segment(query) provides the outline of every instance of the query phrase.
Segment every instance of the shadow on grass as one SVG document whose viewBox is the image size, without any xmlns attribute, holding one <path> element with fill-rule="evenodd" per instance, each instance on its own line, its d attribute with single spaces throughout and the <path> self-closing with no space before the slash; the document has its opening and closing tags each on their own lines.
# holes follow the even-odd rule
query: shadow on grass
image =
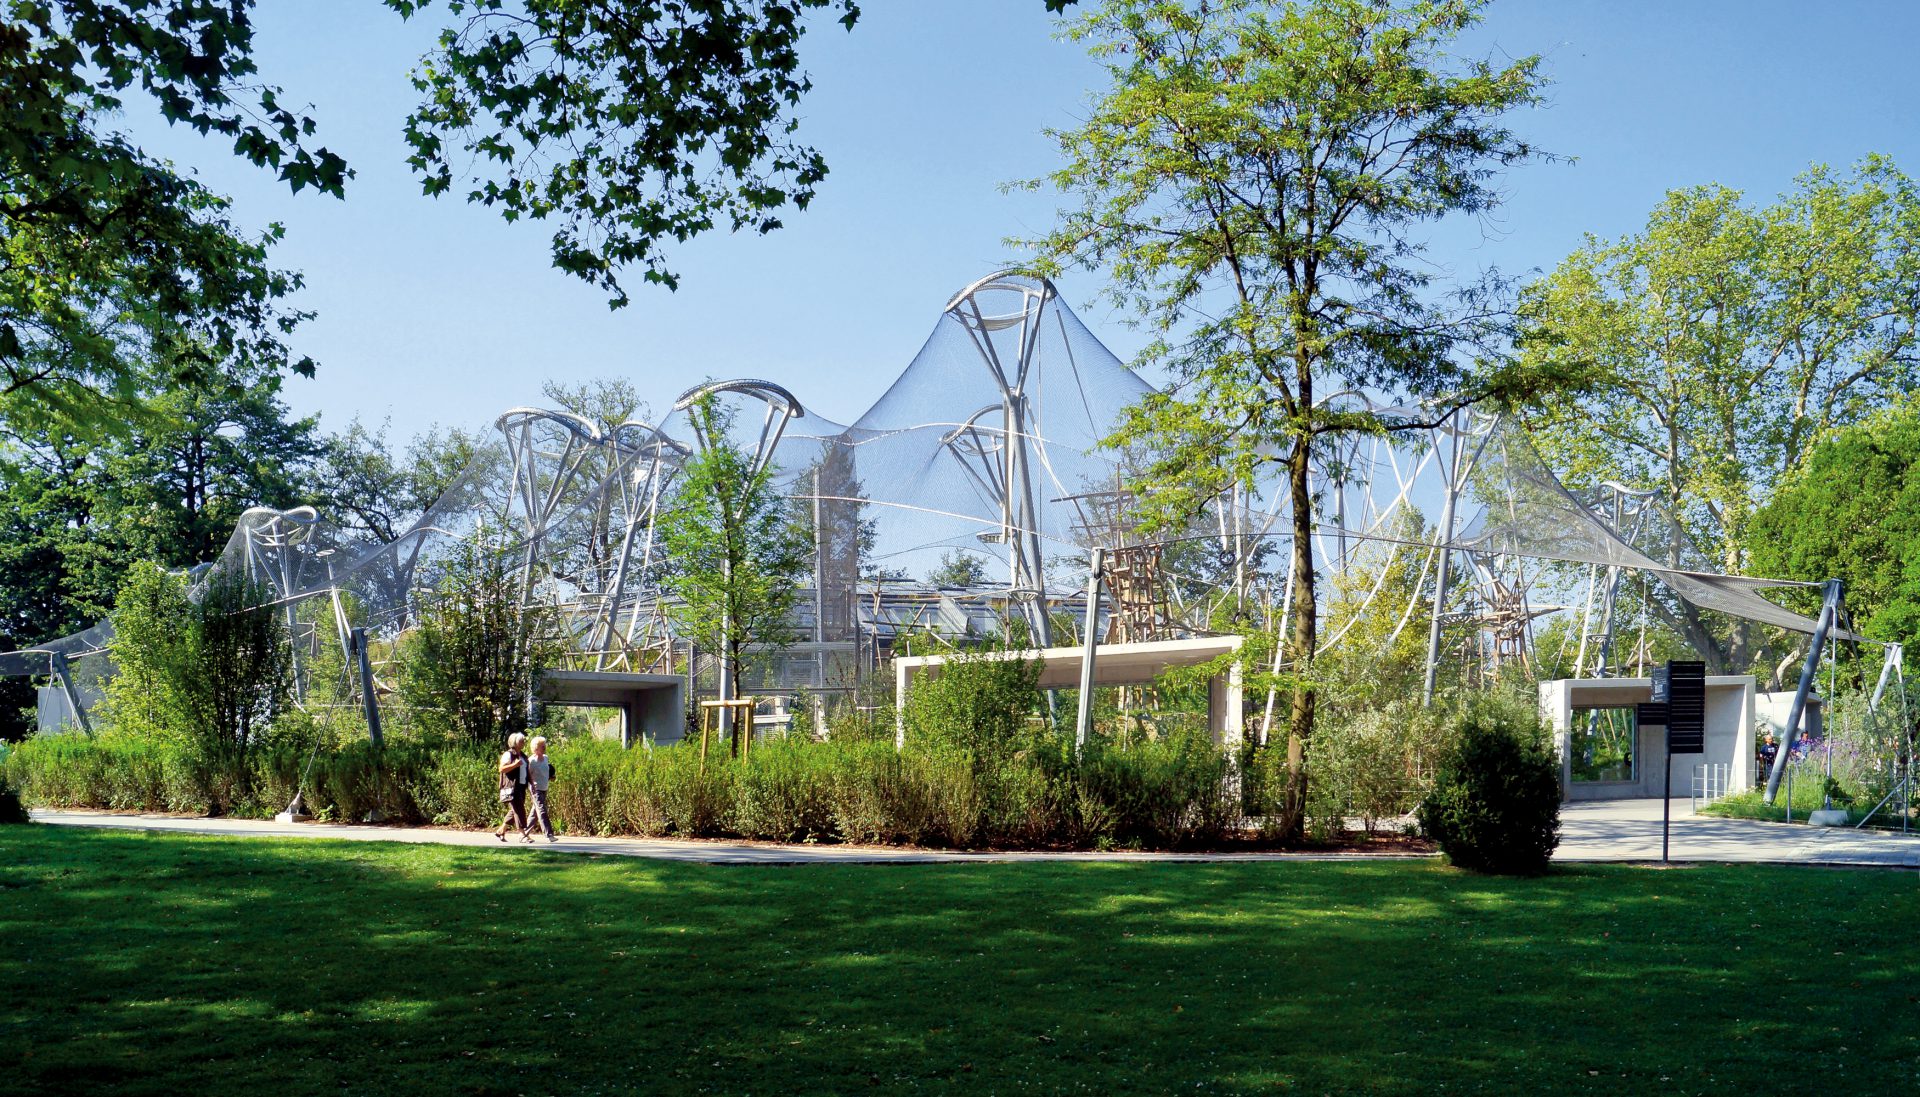
<svg viewBox="0 0 1920 1097">
<path fill-rule="evenodd" d="M 1815 1076 L 1856 1088 L 1912 1080 L 1919 1046 L 1911 1028 L 1915 875 L 1752 866 L 1672 871 L 1590 866 L 1523 881 L 1471 877 L 1434 864 L 1058 864 L 707 866 L 450 847 L 116 834 L 8 827 L 0 835 L 0 926 L 13 946 L 0 970 L 0 1028 L 27 1092 L 547 1092 L 612 1089 L 740 1093 L 885 1091 L 1342 1092 L 1705 1089 Z M 1806 926 L 1784 950 L 1773 945 L 1796 920 Z"/>
</svg>

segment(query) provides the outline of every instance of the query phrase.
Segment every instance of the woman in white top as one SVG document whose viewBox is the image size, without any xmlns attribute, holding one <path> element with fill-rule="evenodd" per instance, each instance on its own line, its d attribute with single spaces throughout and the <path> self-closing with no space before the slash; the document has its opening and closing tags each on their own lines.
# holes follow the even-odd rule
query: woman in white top
<svg viewBox="0 0 1920 1097">
<path fill-rule="evenodd" d="M 528 830 L 530 835 L 536 821 L 550 842 L 558 841 L 549 817 L 547 801 L 548 786 L 555 772 L 553 764 L 546 756 L 547 742 L 545 737 L 536 736 L 530 743 L 531 756 L 526 761 L 531 797 L 531 813 L 528 819 Z"/>
</svg>

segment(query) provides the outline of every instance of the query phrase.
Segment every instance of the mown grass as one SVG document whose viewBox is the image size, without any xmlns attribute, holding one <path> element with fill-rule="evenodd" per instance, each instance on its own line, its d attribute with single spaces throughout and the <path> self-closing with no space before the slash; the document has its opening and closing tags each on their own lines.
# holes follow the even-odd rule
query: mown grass
<svg viewBox="0 0 1920 1097">
<path fill-rule="evenodd" d="M 1826 1091 L 1872 1093 L 1911 1087 L 1920 1067 L 1916 874 L 1765 866 L 1560 868 L 1541 880 L 1484 879 L 1431 863 L 1050 863 L 897 866 L 715 867 L 501 849 L 124 834 L 36 826 L 0 828 L 0 1018 L 9 1093 L 819 1093 L 1730 1092 L 1798 1081 Z"/>
</svg>

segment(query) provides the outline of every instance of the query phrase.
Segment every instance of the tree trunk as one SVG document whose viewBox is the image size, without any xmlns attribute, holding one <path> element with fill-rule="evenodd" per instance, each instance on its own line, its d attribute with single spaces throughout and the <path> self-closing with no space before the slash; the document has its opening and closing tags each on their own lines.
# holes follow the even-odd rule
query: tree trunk
<svg viewBox="0 0 1920 1097">
<path fill-rule="evenodd" d="M 1311 549 L 1313 526 L 1313 500 L 1311 491 L 1309 438 L 1300 438 L 1289 460 L 1288 471 L 1292 520 L 1292 648 L 1295 677 L 1288 726 L 1286 783 L 1280 807 L 1279 838 L 1289 845 L 1302 839 L 1309 778 L 1306 753 L 1313 729 L 1316 695 L 1310 681 L 1312 658 L 1317 646 L 1317 609 L 1315 601 L 1315 579 Z"/>
</svg>

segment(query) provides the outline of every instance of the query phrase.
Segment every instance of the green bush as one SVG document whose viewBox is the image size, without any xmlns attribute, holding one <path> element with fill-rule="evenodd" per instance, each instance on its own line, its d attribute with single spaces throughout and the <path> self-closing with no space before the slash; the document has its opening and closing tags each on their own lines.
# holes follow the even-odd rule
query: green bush
<svg viewBox="0 0 1920 1097">
<path fill-rule="evenodd" d="M 645 761 L 645 751 L 626 751 L 618 742 L 581 738 L 550 746 L 550 753 L 555 770 L 555 779 L 549 788 L 548 803 L 555 825 L 572 833 L 606 836 L 624 833 L 627 828 L 618 805 L 616 791 L 626 771 Z"/>
<path fill-rule="evenodd" d="M 8 761 L 12 753 L 4 744 L 0 744 L 0 825 L 24 824 L 30 821 L 26 808 L 19 793 L 12 783 Z"/>
<path fill-rule="evenodd" d="M 609 795 L 608 815 L 612 833 L 651 838 L 666 835 L 672 822 L 659 794 L 661 783 L 658 778 L 658 760 L 665 749 L 633 749 L 627 762 L 615 771 Z M 564 783 L 568 778 L 563 774 L 557 780 Z"/>
<path fill-rule="evenodd" d="M 973 761 L 967 752 L 932 746 L 896 753 L 891 743 L 876 740 L 843 745 L 838 752 L 840 761 L 832 787 L 832 808 L 835 830 L 848 841 L 945 846 L 970 846 L 978 829 L 979 807 Z"/>
<path fill-rule="evenodd" d="M 744 837 L 777 841 L 814 841 L 834 838 L 834 780 L 842 752 L 833 745 L 812 743 L 802 739 L 777 739 L 753 747 L 747 762 L 739 767 L 735 824 Z"/>
<path fill-rule="evenodd" d="M 1123 746 L 1102 741 L 1089 744 L 1078 772 L 1078 808 L 1082 841 L 1140 846 L 1170 847 L 1219 841 L 1240 818 L 1230 791 L 1230 755 L 1215 746 L 1204 732 L 1183 731 L 1157 740 L 1137 741 Z"/>
<path fill-rule="evenodd" d="M 1537 874 L 1545 871 L 1558 840 L 1560 795 L 1559 769 L 1537 717 L 1508 704 L 1476 703 L 1466 706 L 1440 764 L 1433 788 L 1417 812 L 1421 826 L 1455 865 L 1472 870 L 1500 874 Z"/>
<path fill-rule="evenodd" d="M 100 718 L 126 741 L 155 745 L 179 765 L 173 776 L 184 776 L 193 788 L 188 796 L 168 795 L 175 802 L 188 801 L 207 814 L 256 813 L 253 752 L 269 738 L 269 728 L 286 706 L 290 681 L 289 649 L 280 615 L 265 605 L 272 592 L 235 569 L 215 569 L 204 581 L 194 602 L 185 579 L 147 563 L 132 568 L 116 597 L 112 649 L 118 672 L 109 682 Z M 132 796 L 152 803 L 150 781 Z M 124 803 L 132 790 L 122 789 L 107 798 Z"/>
<path fill-rule="evenodd" d="M 9 781 L 27 802 L 39 806 L 141 812 L 204 811 L 204 775 L 193 771 L 191 751 L 176 741 L 112 733 L 92 737 L 76 734 L 30 737 L 11 750 L 6 763 Z"/>
<path fill-rule="evenodd" d="M 697 742 L 634 751 L 585 736 L 552 744 L 557 776 L 549 797 L 556 823 L 573 833 L 893 843 L 946 847 L 1178 846 L 1230 836 L 1238 820 L 1227 757 L 1200 732 L 1120 744 L 1097 738 L 1077 764 L 1068 739 L 1008 720 L 995 737 L 1004 747 L 983 756 L 944 737 L 911 738 L 904 753 L 884 738 L 814 741 L 799 736 L 757 744 L 746 762 L 716 750 L 702 761 Z M 29 738 L 0 762 L 0 771 L 28 804 L 124 810 L 205 812 L 216 801 L 235 814 L 266 816 L 284 809 L 298 791 L 308 812 L 331 821 L 362 821 L 371 815 L 397 822 L 491 828 L 500 818 L 492 748 L 458 743 L 394 723 L 382 748 L 373 746 L 356 720 L 318 711 L 285 713 L 255 740 L 242 796 L 204 765 L 205 757 L 181 737 L 117 731 Z"/>
<path fill-rule="evenodd" d="M 437 824 L 472 828 L 497 826 L 504 813 L 498 800 L 499 787 L 496 762 L 492 756 L 457 750 L 443 750 L 435 756 L 426 781 L 426 800 L 433 810 L 431 821 Z"/>
<path fill-rule="evenodd" d="M 651 758 L 650 775 L 653 795 L 672 833 L 687 837 L 721 837 L 732 833 L 735 798 L 734 780 L 736 767 L 722 751 L 715 750 L 708 759 L 701 759 L 697 743 L 684 743 L 654 751 Z"/>
<path fill-rule="evenodd" d="M 1358 818 L 1366 832 L 1373 833 L 1381 820 L 1395 818 L 1413 810 L 1429 791 L 1435 770 L 1460 713 L 1451 703 L 1424 707 L 1411 700 L 1392 702 L 1381 708 L 1352 712 L 1328 709 L 1318 721 L 1307 755 L 1312 778 L 1308 813 L 1310 830 L 1335 833 L 1345 829 L 1350 818 Z"/>
<path fill-rule="evenodd" d="M 1034 847 L 1073 843 L 1078 833 L 1071 783 L 1056 776 L 1057 763 L 1064 744 L 1046 743 L 1033 750 L 1010 754 L 974 755 L 976 801 L 979 820 L 975 841 L 998 847 Z"/>
<path fill-rule="evenodd" d="M 969 751 L 982 762 L 1004 757 L 1032 746 L 1036 736 L 1035 723 L 1030 719 L 1039 709 L 1044 695 L 1038 688 L 1041 662 L 1008 652 L 990 652 L 953 658 L 936 671 L 923 671 L 908 694 L 904 715 L 909 744 L 932 744 Z"/>
<path fill-rule="evenodd" d="M 524 580 L 513 557 L 475 538 L 456 542 L 424 564 L 436 581 L 422 594 L 419 621 L 397 649 L 399 693 L 412 717 L 429 734 L 478 746 L 502 743 L 512 734 L 529 730 L 530 706 L 539 669 L 558 663 L 553 612 L 538 601 L 525 598 Z"/>
</svg>

